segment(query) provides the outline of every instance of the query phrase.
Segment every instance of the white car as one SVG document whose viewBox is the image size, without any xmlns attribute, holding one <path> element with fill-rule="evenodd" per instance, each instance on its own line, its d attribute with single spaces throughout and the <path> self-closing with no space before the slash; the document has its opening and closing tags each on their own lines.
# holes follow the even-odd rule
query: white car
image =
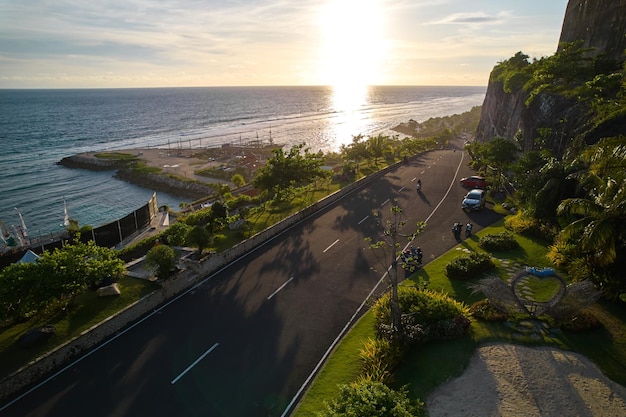
<svg viewBox="0 0 626 417">
<path fill-rule="evenodd" d="M 476 211 L 481 209 L 485 206 L 486 202 L 486 191 L 479 189 L 472 189 L 467 193 L 462 202 L 461 208 L 466 211 Z"/>
</svg>

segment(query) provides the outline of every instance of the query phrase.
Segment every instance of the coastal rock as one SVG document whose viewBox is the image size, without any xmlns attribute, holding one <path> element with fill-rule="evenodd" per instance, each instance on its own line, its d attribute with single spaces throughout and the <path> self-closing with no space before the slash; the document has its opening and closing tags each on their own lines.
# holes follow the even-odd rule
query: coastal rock
<svg viewBox="0 0 626 417">
<path fill-rule="evenodd" d="M 119 286 L 116 282 L 112 284 L 107 286 L 101 287 L 97 289 L 97 293 L 99 297 L 103 297 L 116 295 L 120 295 L 121 293 Z"/>
<path fill-rule="evenodd" d="M 40 327 L 29 330 L 21 336 L 18 341 L 19 345 L 24 348 L 27 348 L 35 346 L 44 342 L 57 333 L 54 325 L 46 325 L 41 327 Z"/>
<path fill-rule="evenodd" d="M 115 178 L 134 184 L 143 188 L 151 189 L 167 193 L 173 195 L 193 199 L 198 199 L 213 195 L 215 193 L 215 189 L 207 185 L 196 182 L 179 180 L 175 178 L 166 175 L 146 173 L 139 174 L 131 169 L 124 168 L 115 173 Z"/>
<path fill-rule="evenodd" d="M 122 167 L 126 164 L 120 161 L 103 159 L 84 154 L 80 154 L 62 158 L 57 164 L 65 167 L 72 168 L 86 169 L 90 170 L 99 171 L 114 170 Z"/>
</svg>

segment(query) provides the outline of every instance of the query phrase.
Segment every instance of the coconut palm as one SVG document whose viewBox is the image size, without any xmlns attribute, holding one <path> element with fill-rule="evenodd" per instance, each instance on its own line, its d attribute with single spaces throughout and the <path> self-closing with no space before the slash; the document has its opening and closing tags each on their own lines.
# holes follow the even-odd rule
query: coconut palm
<svg viewBox="0 0 626 417">
<path fill-rule="evenodd" d="M 581 162 L 588 168 L 573 175 L 587 192 L 587 198 L 572 198 L 563 200 L 556 211 L 561 218 L 575 218 L 562 231 L 560 236 L 563 240 L 572 242 L 577 240 L 578 249 L 583 253 L 590 255 L 590 261 L 594 264 L 600 266 L 607 266 L 615 261 L 618 247 L 623 247 L 626 242 L 626 185 L 625 181 L 626 155 L 626 143 L 622 137 L 607 139 L 583 152 L 575 163 Z"/>
</svg>

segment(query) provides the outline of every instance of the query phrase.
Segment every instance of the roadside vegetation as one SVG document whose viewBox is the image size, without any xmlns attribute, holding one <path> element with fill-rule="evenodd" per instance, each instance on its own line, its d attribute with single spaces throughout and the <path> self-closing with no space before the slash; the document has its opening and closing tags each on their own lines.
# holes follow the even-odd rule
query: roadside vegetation
<svg viewBox="0 0 626 417">
<path fill-rule="evenodd" d="M 175 270 L 176 259 L 171 246 L 189 246 L 197 248 L 197 258 L 225 250 L 334 192 L 348 184 L 414 154 L 446 145 L 449 134 L 473 131 L 478 121 L 476 116 L 469 123 L 466 115 L 446 116 L 447 133 L 443 136 L 422 138 L 378 136 L 372 138 L 354 137 L 352 143 L 343 147 L 340 152 L 327 154 L 312 153 L 301 144 L 288 151 L 276 148 L 270 161 L 253 181 L 257 194 L 236 193 L 227 186 L 216 184 L 216 198 L 195 211 L 172 212 L 173 224 L 162 233 L 132 244 L 120 250 L 112 250 L 69 240 L 62 249 L 45 253 L 39 262 L 31 264 L 15 264 L 0 271 L 0 375 L 6 377 L 30 361 L 58 346 L 158 288 L 158 283 L 124 275 L 124 263 L 144 256 L 158 279 L 167 279 Z M 96 154 L 99 158 L 127 164 L 139 171 L 151 171 L 143 164 L 138 164 L 136 155 L 111 152 Z M 20 337 L 30 330 L 44 328 L 54 325 L 54 332 L 46 333 L 36 345 L 25 348 L 20 345 Z M 120 294 L 112 297 L 99 297 L 95 289 L 111 282 L 119 286 Z M 233 174 L 232 182 L 244 187 L 246 180 L 239 174 Z M 89 230 L 88 225 L 70 232 L 75 233 Z M 329 171 L 321 166 L 334 166 L 335 170 Z"/>
</svg>

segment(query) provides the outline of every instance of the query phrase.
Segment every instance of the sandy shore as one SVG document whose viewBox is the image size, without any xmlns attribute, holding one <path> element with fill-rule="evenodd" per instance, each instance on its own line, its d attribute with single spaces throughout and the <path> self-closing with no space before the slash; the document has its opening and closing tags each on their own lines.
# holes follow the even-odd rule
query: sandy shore
<svg viewBox="0 0 626 417">
<path fill-rule="evenodd" d="M 471 359 L 468 369 L 459 377 L 449 381 L 436 389 L 426 401 L 430 417 L 612 417 L 626 416 L 626 388 L 607 378 L 590 360 L 579 354 L 546 347 L 535 348 L 506 344 L 495 344 L 480 347 Z"/>
</svg>

